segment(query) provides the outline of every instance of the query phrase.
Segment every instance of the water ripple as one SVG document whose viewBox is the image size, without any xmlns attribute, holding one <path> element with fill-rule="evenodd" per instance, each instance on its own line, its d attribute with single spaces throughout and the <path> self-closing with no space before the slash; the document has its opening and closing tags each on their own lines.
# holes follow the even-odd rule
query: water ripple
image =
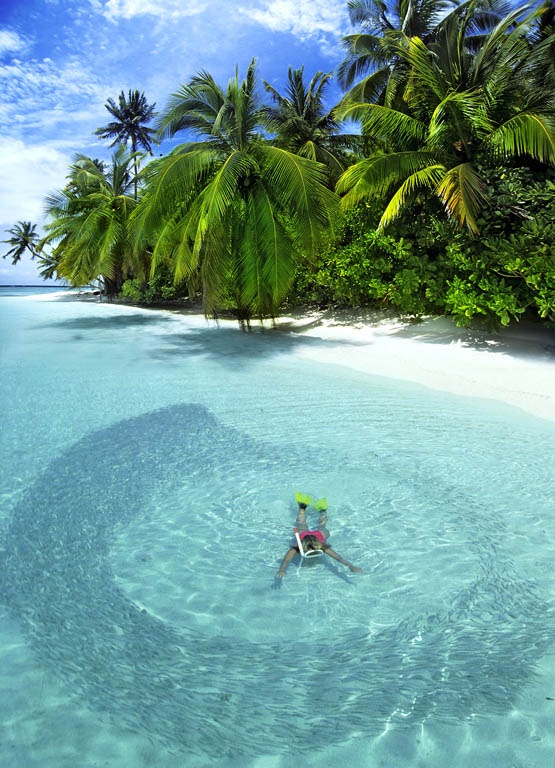
<svg viewBox="0 0 555 768">
<path fill-rule="evenodd" d="M 89 707 L 111 714 L 117 721 L 146 732 L 175 751 L 213 757 L 260 754 L 263 730 L 263 752 L 280 752 L 287 740 L 290 750 L 308 750 L 325 728 L 327 742 L 342 742 L 361 734 L 380 734 L 393 722 L 398 727 L 433 720 L 453 722 L 509 709 L 522 686 L 533 676 L 536 661 L 552 642 L 555 620 L 533 582 L 522 577 L 501 543 L 505 523 L 499 512 L 485 515 L 482 504 L 463 493 L 466 543 L 476 563 L 471 584 L 447 587 L 432 610 L 387 614 L 380 623 L 378 603 L 368 603 L 368 626 L 327 627 L 326 635 L 257 643 L 242 636 L 210 635 L 158 618 L 137 606 L 118 586 L 109 556 L 112 539 L 153 499 L 167 497 L 200 477 L 211 478 L 220 492 L 219 477 L 248 478 L 251 484 L 276 474 L 280 459 L 274 449 L 220 424 L 202 405 L 173 406 L 119 423 L 87 436 L 54 461 L 16 507 L 4 536 L 0 582 L 2 597 L 25 631 L 39 659 L 55 671 Z M 375 530 L 393 523 L 418 547 L 418 524 L 399 520 L 403 504 L 399 493 L 394 500 L 383 499 Z M 323 450 L 310 451 L 305 445 L 301 454 L 290 453 L 298 472 L 329 472 L 329 458 Z M 440 489 L 456 511 L 437 533 L 435 552 L 453 540 L 450 524 L 457 524 L 457 485 Z M 406 464 L 392 480 L 404 488 L 427 482 L 425 467 Z M 387 590 L 387 566 L 378 568 L 371 588 Z M 276 605 L 283 608 L 286 592 L 276 593 Z M 411 571 L 403 576 L 409 586 L 415 577 Z"/>
</svg>

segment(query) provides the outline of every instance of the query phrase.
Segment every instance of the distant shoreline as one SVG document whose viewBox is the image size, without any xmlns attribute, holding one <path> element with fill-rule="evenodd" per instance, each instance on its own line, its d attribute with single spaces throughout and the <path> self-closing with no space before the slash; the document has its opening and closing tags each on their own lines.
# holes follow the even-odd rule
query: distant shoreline
<svg viewBox="0 0 555 768">
<path fill-rule="evenodd" d="M 71 290 L 71 286 L 46 285 L 26 284 L 0 284 L 0 288 L 37 288 L 42 290 L 47 289 L 55 289 L 59 291 L 66 290 Z"/>
</svg>

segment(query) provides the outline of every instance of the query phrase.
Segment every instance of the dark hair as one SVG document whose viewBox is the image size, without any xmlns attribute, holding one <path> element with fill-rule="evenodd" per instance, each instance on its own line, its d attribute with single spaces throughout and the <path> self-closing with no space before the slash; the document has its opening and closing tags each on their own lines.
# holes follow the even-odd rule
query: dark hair
<svg viewBox="0 0 555 768">
<path fill-rule="evenodd" d="M 303 547 L 304 552 L 308 549 L 315 549 L 316 544 L 320 543 L 320 539 L 317 536 L 310 534 L 304 536 L 301 540 Z"/>
</svg>

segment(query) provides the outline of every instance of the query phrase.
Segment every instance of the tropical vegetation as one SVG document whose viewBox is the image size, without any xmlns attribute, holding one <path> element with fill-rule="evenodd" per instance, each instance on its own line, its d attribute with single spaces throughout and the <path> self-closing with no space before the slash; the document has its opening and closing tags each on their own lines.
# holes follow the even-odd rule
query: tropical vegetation
<svg viewBox="0 0 555 768">
<path fill-rule="evenodd" d="M 531 11 L 522 18 L 523 8 L 511 12 L 482 39 L 479 51 L 467 43 L 476 23 L 471 4 L 466 4 L 442 21 L 428 45 L 416 36 L 397 45 L 398 55 L 408 74 L 401 103 L 388 107 L 379 103 L 345 100 L 339 110 L 341 116 L 362 119 L 364 131 L 385 141 L 388 150 L 373 155 L 351 166 L 339 180 L 338 191 L 344 194 L 344 204 L 349 206 L 364 198 L 387 196 L 388 201 L 378 226 L 384 227 L 420 192 L 429 191 L 437 195 L 451 217 L 477 234 L 476 220 L 489 205 L 485 184 L 478 172 L 478 162 L 505 163 L 513 159 L 531 158 L 547 165 L 555 165 L 555 97 L 552 89 L 545 88 L 538 71 L 542 59 L 530 40 L 542 8 Z"/>
<path fill-rule="evenodd" d="M 339 177 L 353 161 L 355 153 L 360 146 L 360 135 L 354 135 L 341 132 L 335 109 L 325 109 L 323 96 L 332 76 L 319 71 L 312 78 L 307 88 L 304 81 L 304 68 L 294 69 L 290 67 L 288 73 L 288 86 L 284 96 L 275 88 L 264 80 L 264 88 L 271 96 L 276 105 L 265 108 L 265 120 L 275 134 L 275 144 L 297 154 L 318 162 L 325 166 L 333 188 Z"/>
<path fill-rule="evenodd" d="M 130 216 L 138 204 L 132 191 L 138 175 L 133 170 L 137 157 L 120 144 L 112 156 L 111 163 L 106 165 L 82 155 L 76 156 L 70 170 L 66 187 L 50 195 L 46 201 L 46 213 L 51 219 L 45 238 L 39 243 L 42 250 L 47 243 L 54 245 L 48 261 L 44 258 L 42 266 L 49 271 L 55 270 L 58 276 L 75 285 L 85 285 L 100 278 L 109 297 L 114 297 L 120 292 L 125 279 L 132 275 L 146 276 L 149 266 L 147 254 L 137 252 L 133 247 L 129 227 Z"/>
<path fill-rule="evenodd" d="M 243 81 L 235 74 L 224 91 L 207 72 L 201 72 L 174 94 L 158 122 L 160 138 L 172 137 L 186 130 L 198 139 L 178 146 L 169 155 L 151 163 L 144 197 L 132 220 L 136 249 L 141 250 L 152 244 L 152 269 L 165 260 L 172 263 L 177 281 L 186 280 L 201 290 L 205 312 L 210 313 L 217 309 L 226 291 L 231 293 L 240 319 L 247 320 L 252 316 L 275 315 L 288 290 L 294 272 L 295 256 L 299 249 L 310 252 L 329 229 L 337 204 L 336 195 L 326 187 L 326 172 L 321 164 L 276 145 L 264 136 L 267 114 L 257 95 L 256 67 L 252 61 Z"/>
<path fill-rule="evenodd" d="M 384 231 L 377 228 L 383 210 L 374 202 L 359 203 L 344 214 L 337 232 L 318 253 L 315 263 L 299 262 L 290 296 L 291 303 L 315 303 L 321 306 L 337 305 L 355 307 L 389 306 L 408 316 L 448 314 L 459 324 L 465 326 L 480 321 L 492 326 L 505 325 L 526 315 L 555 323 L 555 171 L 497 167 L 493 169 L 481 169 L 491 201 L 490 216 L 477 220 L 481 230 L 479 238 L 464 229 L 456 229 L 443 213 L 439 203 L 431 198 L 403 214 Z"/>
<path fill-rule="evenodd" d="M 115 120 L 95 132 L 117 148 L 109 166 L 80 154 L 70 167 L 67 185 L 45 201 L 50 224 L 41 242 L 31 222 L 21 222 L 9 231 L 10 257 L 16 262 L 26 250 L 40 259 L 41 275 L 58 275 L 76 285 L 101 279 L 108 294 L 139 302 L 198 300 L 207 314 L 231 310 L 246 327 L 251 317 L 275 316 L 287 302 L 389 307 L 409 315 L 450 314 L 462 326 L 480 320 L 501 325 L 524 316 L 555 322 L 555 12 L 552 0 L 543 0 L 516 8 L 500 0 L 350 0 L 347 7 L 356 32 L 340 40 L 345 54 L 336 76 L 345 93 L 336 107 L 325 102 L 332 75 L 317 71 L 306 84 L 303 68 L 289 68 L 284 92 L 257 77 L 254 60 L 241 80 L 237 71 L 224 88 L 208 72 L 200 71 L 175 91 L 153 125 L 154 109 L 139 90 L 120 93 L 118 105 L 110 98 L 105 106 Z M 158 158 L 148 158 L 154 141 L 174 147 Z M 346 122 L 359 124 L 360 133 L 345 133 Z"/>
<path fill-rule="evenodd" d="M 109 98 L 104 106 L 114 119 L 107 125 L 96 130 L 95 134 L 101 138 L 113 138 L 110 149 L 118 144 L 129 148 L 134 158 L 134 194 L 136 200 L 138 196 L 138 169 L 137 154 L 141 148 L 147 153 L 152 154 L 152 143 L 155 133 L 154 129 L 149 127 L 148 123 L 153 119 L 155 104 L 149 105 L 144 94 L 137 90 L 133 91 L 129 89 L 127 99 L 123 91 L 119 95 L 117 106 L 113 99 Z"/>
</svg>

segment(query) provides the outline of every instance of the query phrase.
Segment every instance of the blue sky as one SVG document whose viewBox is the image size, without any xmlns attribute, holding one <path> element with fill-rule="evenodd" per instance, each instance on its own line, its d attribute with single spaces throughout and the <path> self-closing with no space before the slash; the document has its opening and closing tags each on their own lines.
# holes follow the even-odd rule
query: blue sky
<svg viewBox="0 0 555 768">
<path fill-rule="evenodd" d="M 2 0 L 0 15 L 0 88 L 4 97 L 0 106 L 0 240 L 9 237 L 1 233 L 21 219 L 43 224 L 42 209 L 45 193 L 63 186 L 67 168 L 76 151 L 102 158 L 109 155 L 108 145 L 91 134 L 111 119 L 104 106 L 107 97 L 116 99 L 121 90 L 138 89 L 161 110 L 169 95 L 201 68 L 208 70 L 223 86 L 234 73 L 236 64 L 243 75 L 251 59 L 256 56 L 260 76 L 282 90 L 286 82 L 288 66 L 304 66 L 307 80 L 318 70 L 333 71 L 342 57 L 337 39 L 350 31 L 345 0 L 238 0 L 232 3 L 219 0 L 22 0 Z M 26 258 L 15 267 L 0 258 L 0 284 L 41 284 L 32 261 Z M 340 94 L 336 86 L 328 94 L 333 101 Z M 1 255 L 10 247 L 2 244 Z"/>
</svg>

